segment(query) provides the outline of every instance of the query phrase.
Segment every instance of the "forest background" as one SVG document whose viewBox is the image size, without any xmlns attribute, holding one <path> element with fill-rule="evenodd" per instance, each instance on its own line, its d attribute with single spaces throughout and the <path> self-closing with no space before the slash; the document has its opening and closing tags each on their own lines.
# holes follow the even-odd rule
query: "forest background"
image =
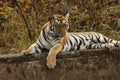
<svg viewBox="0 0 120 80">
<path fill-rule="evenodd" d="M 67 12 L 71 13 L 70 14 L 69 20 L 70 24 L 70 28 L 69 31 L 75 32 L 79 32 L 92 31 L 99 32 L 113 39 L 120 40 L 120 0 L 0 0 L 0 54 L 16 53 L 20 52 L 24 49 L 25 49 L 37 39 L 43 25 L 47 22 L 49 15 L 56 14 L 64 14 Z"/>
</svg>

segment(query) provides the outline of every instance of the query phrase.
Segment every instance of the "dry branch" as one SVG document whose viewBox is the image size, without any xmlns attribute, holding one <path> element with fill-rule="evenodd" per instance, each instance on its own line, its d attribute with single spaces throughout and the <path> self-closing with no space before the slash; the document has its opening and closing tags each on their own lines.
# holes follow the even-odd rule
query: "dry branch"
<svg viewBox="0 0 120 80">
<path fill-rule="evenodd" d="M 31 41 L 32 37 L 31 32 L 30 33 L 29 25 L 28 25 L 26 17 L 21 7 L 21 6 L 17 0 L 14 0 L 16 3 L 20 11 L 22 17 L 26 26 L 27 32 L 30 39 Z"/>
</svg>

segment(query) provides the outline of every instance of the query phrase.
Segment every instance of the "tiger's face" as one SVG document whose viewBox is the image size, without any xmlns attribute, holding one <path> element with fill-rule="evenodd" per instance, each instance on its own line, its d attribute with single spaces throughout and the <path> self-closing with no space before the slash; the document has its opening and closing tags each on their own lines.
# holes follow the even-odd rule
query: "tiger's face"
<svg viewBox="0 0 120 80">
<path fill-rule="evenodd" d="M 49 34 L 52 35 L 54 37 L 64 37 L 65 36 L 67 31 L 68 31 L 69 27 L 69 23 L 68 20 L 69 14 L 66 14 L 66 16 L 60 15 L 56 14 L 58 15 L 53 15 L 48 18 L 50 19 L 48 19 L 51 25 L 49 31 L 50 29 Z"/>
</svg>

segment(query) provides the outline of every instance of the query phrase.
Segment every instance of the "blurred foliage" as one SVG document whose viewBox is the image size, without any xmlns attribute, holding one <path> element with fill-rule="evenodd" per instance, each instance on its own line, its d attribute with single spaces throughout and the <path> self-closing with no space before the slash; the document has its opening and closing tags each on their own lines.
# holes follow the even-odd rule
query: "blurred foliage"
<svg viewBox="0 0 120 80">
<path fill-rule="evenodd" d="M 1 53 L 16 52 L 17 51 L 23 46 L 25 45 L 22 45 L 26 43 L 25 42 L 23 38 L 24 37 L 28 37 L 25 35 L 27 35 L 24 29 L 25 29 L 24 24 L 24 22 L 23 22 L 21 17 L 19 13 L 19 10 L 17 6 L 13 6 L 12 2 L 13 3 L 11 0 L 2 0 L 4 1 L 0 1 L 0 37 L 1 35 L 0 40 L 0 52 L 1 50 L 0 54 Z M 31 41 L 28 39 L 27 38 L 28 42 L 26 45 L 30 43 Z M 23 3 L 21 2 L 20 2 L 21 4 Z M 23 5 L 22 7 L 24 7 Z M 21 36 L 22 35 L 24 36 Z"/>
<path fill-rule="evenodd" d="M 20 11 L 14 0 L 1 0 L 0 3 L 0 46 L 0 54 L 5 53 L 12 53 L 19 52 L 26 48 L 32 43 L 35 41 L 39 34 L 42 27 L 47 21 L 48 16 L 52 14 L 63 14 L 63 15 L 68 12 L 70 13 L 70 17 L 69 20 L 70 24 L 70 28 L 69 31 L 77 32 L 82 31 L 95 31 L 100 32 L 112 38 L 120 40 L 120 4 L 119 4 L 116 2 L 114 2 L 118 0 L 112 0 L 114 1 L 109 3 L 110 0 L 106 1 L 108 2 L 103 2 L 107 0 L 89 0 L 91 1 L 85 0 L 17 0 L 20 4 L 22 9 L 26 16 L 28 24 L 29 24 L 30 31 L 33 37 L 33 39 L 31 42 L 28 37 L 26 30 L 25 25 L 22 18 L 20 14 Z M 97 2 L 92 2 L 92 1 L 96 1 Z M 115 3 L 114 5 L 112 4 Z"/>
</svg>

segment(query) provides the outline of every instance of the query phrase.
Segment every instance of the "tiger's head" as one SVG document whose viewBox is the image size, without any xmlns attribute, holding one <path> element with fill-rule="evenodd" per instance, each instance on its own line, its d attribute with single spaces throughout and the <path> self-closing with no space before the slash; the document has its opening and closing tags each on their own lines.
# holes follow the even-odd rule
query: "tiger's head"
<svg viewBox="0 0 120 80">
<path fill-rule="evenodd" d="M 69 14 L 68 12 L 65 16 L 57 14 L 53 15 L 48 18 L 48 22 L 49 21 L 51 26 L 49 28 L 49 34 L 53 36 L 54 37 L 64 37 L 65 36 L 67 31 L 68 31 L 69 27 L 68 16 L 69 18 Z"/>
</svg>

